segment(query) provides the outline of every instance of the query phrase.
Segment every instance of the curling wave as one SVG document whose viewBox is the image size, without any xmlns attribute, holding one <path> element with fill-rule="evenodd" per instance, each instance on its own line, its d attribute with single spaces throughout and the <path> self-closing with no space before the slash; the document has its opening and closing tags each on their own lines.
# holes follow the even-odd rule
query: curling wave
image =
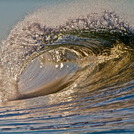
<svg viewBox="0 0 134 134">
<path fill-rule="evenodd" d="M 67 124 L 60 123 L 56 128 L 52 125 L 44 126 L 41 124 L 38 126 L 30 126 L 32 130 L 48 129 L 57 129 L 62 130 L 66 129 L 70 130 L 75 128 L 75 125 L 78 128 L 89 129 L 95 126 L 99 132 L 99 127 L 108 127 L 110 123 L 114 126 L 114 122 L 122 123 L 123 120 L 127 121 L 134 117 L 132 111 L 128 116 L 123 114 L 119 117 L 115 116 L 106 117 L 100 116 L 97 122 L 94 116 L 90 119 L 88 117 L 96 111 L 100 115 L 102 110 L 105 115 L 109 112 L 114 112 L 124 108 L 128 109 L 133 108 L 134 76 L 134 32 L 131 27 L 119 19 L 119 17 L 113 12 L 105 12 L 100 15 L 96 14 L 88 14 L 87 16 L 74 19 L 67 21 L 66 24 L 58 26 L 54 28 L 48 27 L 35 20 L 31 21 L 27 18 L 22 22 L 18 23 L 11 32 L 9 36 L 1 47 L 0 82 L 1 82 L 0 97 L 1 101 L 13 100 L 24 101 L 29 98 L 25 103 L 29 103 L 32 104 L 32 99 L 44 99 L 49 110 L 47 114 L 52 114 L 47 117 L 42 117 L 47 119 L 47 118 L 57 114 L 53 108 L 57 106 L 61 107 L 57 110 L 64 113 L 64 116 L 56 117 L 60 119 L 70 117 L 74 118 L 78 116 L 84 119 L 82 122 L 74 122 L 69 119 Z M 130 128 L 133 123 L 133 121 L 126 125 Z M 35 110 L 39 110 L 36 103 Z M 41 106 L 43 101 L 38 101 Z M 32 113 L 26 118 L 28 119 Z M 82 117 L 87 116 L 87 119 Z M 34 116 L 38 118 L 38 115 Z M 127 118 L 123 118 L 124 115 Z M 88 118 L 91 121 L 87 121 Z"/>
<path fill-rule="evenodd" d="M 90 15 L 90 14 L 85 17 L 78 18 L 71 20 L 67 21 L 65 25 L 54 28 L 47 27 L 35 21 L 31 22 L 27 18 L 22 22 L 17 25 L 11 32 L 8 38 L 4 43 L 1 50 L 1 69 L 6 70 L 7 74 L 3 74 L 10 79 L 13 79 L 13 81 L 9 80 L 9 85 L 16 82 L 14 91 L 17 92 L 17 97 L 22 88 L 23 89 L 28 90 L 27 87 L 35 88 L 31 83 L 27 83 L 27 79 L 31 79 L 32 83 L 34 81 L 39 89 L 42 84 L 37 85 L 38 81 L 45 84 L 54 81 L 48 81 L 47 78 L 53 77 L 53 75 L 57 78 L 65 76 L 64 71 L 66 72 L 66 76 L 70 72 L 76 72 L 82 70 L 84 67 L 89 66 L 89 69 L 91 64 L 95 67 L 97 67 L 101 64 L 112 62 L 116 59 L 116 60 L 124 58 L 124 54 L 126 60 L 132 59 L 133 47 L 133 41 L 134 37 L 133 30 L 130 26 L 120 21 L 119 17 L 113 12 L 105 12 L 100 16 L 94 15 Z M 65 66 L 76 66 L 71 69 L 69 68 L 62 71 L 62 69 L 56 71 L 55 68 L 59 66 L 64 64 L 68 64 Z M 21 79 L 23 72 L 26 72 L 23 79 L 25 79 L 26 83 Z M 39 72 L 39 76 L 45 81 L 39 80 L 36 76 Z M 41 72 L 39 63 L 44 65 Z M 4 98 L 8 93 L 11 93 L 7 90 L 4 94 Z M 18 81 L 24 85 L 28 85 L 26 86 L 18 85 Z M 46 74 L 45 72 L 50 72 L 54 72 Z M 45 88 L 43 85 L 43 91 Z M 4 92 L 4 88 L 1 93 Z M 42 59 L 44 61 L 42 64 Z M 125 64 L 130 64 L 129 62 Z M 27 64 L 29 66 L 26 68 Z M 119 64 L 120 62 L 115 63 Z M 32 64 L 29 62 L 33 62 Z M 56 91 L 54 90 L 52 93 Z M 33 63 L 34 58 L 35 60 Z M 48 92 L 51 93 L 51 91 Z"/>
</svg>

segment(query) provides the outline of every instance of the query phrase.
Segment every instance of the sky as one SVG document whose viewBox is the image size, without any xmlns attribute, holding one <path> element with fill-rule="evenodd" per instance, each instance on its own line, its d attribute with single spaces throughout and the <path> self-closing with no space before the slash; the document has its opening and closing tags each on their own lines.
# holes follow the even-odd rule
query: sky
<svg viewBox="0 0 134 134">
<path fill-rule="evenodd" d="M 54 23 L 56 24 L 63 20 L 67 18 L 80 16 L 92 12 L 100 12 L 106 10 L 110 11 L 114 11 L 118 13 L 121 17 L 124 20 L 134 26 L 134 0 L 0 0 L 0 40 L 5 39 L 6 39 L 11 30 L 18 22 L 23 20 L 28 14 L 32 14 L 33 11 L 35 11 L 40 8 L 44 8 L 44 10 L 46 17 L 47 21 L 49 24 Z"/>
<path fill-rule="evenodd" d="M 38 9 L 39 8 L 44 7 L 45 9 L 45 7 L 50 5 L 52 6 L 56 4 L 57 1 L 59 3 L 63 0 L 0 0 L 0 39 L 5 38 L 6 38 L 12 28 L 16 23 L 17 25 L 17 22 L 23 20 L 24 17 L 28 14 Z"/>
</svg>

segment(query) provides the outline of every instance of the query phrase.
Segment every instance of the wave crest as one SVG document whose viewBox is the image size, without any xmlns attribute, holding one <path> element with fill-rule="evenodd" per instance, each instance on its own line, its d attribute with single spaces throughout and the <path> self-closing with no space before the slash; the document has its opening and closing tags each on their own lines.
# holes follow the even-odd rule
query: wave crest
<svg viewBox="0 0 134 134">
<path fill-rule="evenodd" d="M 49 55 L 53 53 L 52 60 L 53 58 L 53 63 L 58 61 L 61 62 L 71 62 L 72 64 L 77 63 L 78 68 L 75 70 L 77 73 L 79 67 L 84 68 L 94 65 L 92 69 L 99 66 L 104 63 L 110 64 L 108 62 L 119 59 L 123 59 L 123 56 L 127 54 L 132 58 L 134 39 L 134 31 L 129 25 L 124 22 L 120 20 L 119 16 L 117 16 L 115 12 L 106 12 L 106 11 L 101 14 L 88 14 L 88 16 L 71 19 L 63 25 L 58 26 L 54 28 L 46 26 L 45 23 L 41 23 L 37 20 L 32 19 L 28 17 L 24 19 L 24 21 L 18 23 L 11 31 L 7 39 L 1 47 L 1 67 L 2 71 L 6 71 L 6 73 L 10 79 L 15 80 L 16 84 L 19 81 L 21 76 L 27 67 L 32 61 L 45 53 Z M 7 91 L 11 89 L 6 89 L 6 93 L 1 88 L 1 96 L 3 96 L 7 99 L 9 95 Z M 11 88 L 15 91 L 13 94 L 16 94 L 16 87 Z M 80 75 L 75 76 L 72 81 Z M 48 57 L 48 55 L 44 59 L 46 60 Z M 96 76 L 97 71 L 93 75 Z M 10 80 L 6 80 L 11 84 Z M 5 90 L 4 86 L 1 87 Z M 84 72 L 84 76 L 82 77 L 86 77 Z M 4 79 L 0 80 L 4 82 Z M 56 59 L 57 55 L 59 57 Z M 77 80 L 81 81 L 82 79 Z"/>
</svg>

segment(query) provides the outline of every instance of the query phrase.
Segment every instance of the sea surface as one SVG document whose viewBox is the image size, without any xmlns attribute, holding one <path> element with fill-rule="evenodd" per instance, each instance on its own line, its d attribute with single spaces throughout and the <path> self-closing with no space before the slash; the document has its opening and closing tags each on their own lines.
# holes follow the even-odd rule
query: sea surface
<svg viewBox="0 0 134 134">
<path fill-rule="evenodd" d="M 8 0 L 0 0 L 0 10 L 4 12 L 0 14 L 6 17 L 1 20 L 0 27 L 1 28 L 0 35 L 1 35 L 0 52 L 0 134 L 8 133 L 17 134 L 38 134 L 42 133 L 71 134 L 119 134 L 134 134 L 134 18 L 134 2 L 130 0 L 125 0 L 119 1 L 115 0 L 111 1 L 101 0 L 75 0 L 62 2 L 59 0 L 48 1 L 38 0 L 40 1 L 32 0 L 18 2 L 15 0 L 9 2 Z M 14 17 L 5 18 L 13 14 Z M 22 7 L 28 7 L 25 9 Z"/>
</svg>

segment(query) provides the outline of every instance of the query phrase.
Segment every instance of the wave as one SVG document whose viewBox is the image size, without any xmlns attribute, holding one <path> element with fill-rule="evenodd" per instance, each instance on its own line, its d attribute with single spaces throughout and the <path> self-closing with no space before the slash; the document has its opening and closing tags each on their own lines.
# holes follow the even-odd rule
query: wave
<svg viewBox="0 0 134 134">
<path fill-rule="evenodd" d="M 2 132 L 6 131 L 11 132 L 16 131 L 20 133 L 26 132 L 31 133 L 51 132 L 60 133 L 68 132 L 69 133 L 75 132 L 90 133 L 115 133 L 134 132 L 133 126 L 134 114 L 134 105 L 133 107 L 134 94 L 134 32 L 133 28 L 120 19 L 118 15 L 114 12 L 106 12 L 106 11 L 99 14 L 90 14 L 81 17 L 68 20 L 62 25 L 58 25 L 55 27 L 51 27 L 46 25 L 39 20 L 35 19 L 30 16 L 26 17 L 23 21 L 18 23 L 11 31 L 8 37 L 0 47 L 0 103 L 1 101 L 0 108 L 0 131 Z"/>
<path fill-rule="evenodd" d="M 104 79 L 108 76 L 111 80 L 115 74 L 119 74 L 122 70 L 129 70 L 133 75 L 133 69 L 128 67 L 133 65 L 133 56 L 134 32 L 132 28 L 127 24 L 120 20 L 119 16 L 118 16 L 113 12 L 108 12 L 104 11 L 101 15 L 95 14 L 88 14 L 87 16 L 74 19 L 68 21 L 63 25 L 58 26 L 54 28 L 48 27 L 39 22 L 35 20 L 31 21 L 31 19 L 27 18 L 23 21 L 18 23 L 13 29 L 6 40 L 1 47 L 1 88 L 1 101 L 8 100 L 16 98 L 28 98 L 53 93 L 67 88 L 77 83 L 81 86 L 81 81 L 83 81 L 86 86 L 88 82 L 84 81 L 84 78 L 91 76 L 97 78 L 97 82 L 102 84 L 98 78 L 102 76 L 102 72 Z M 125 77 L 131 77 L 123 80 L 133 79 L 132 74 Z M 85 74 L 86 68 L 89 71 L 87 76 Z M 104 72 L 114 68 L 112 72 Z M 13 94 L 11 98 L 8 95 L 12 93 Z M 8 89 L 7 85 L 12 88 Z M 94 79 L 89 81 L 91 83 Z"/>
</svg>

